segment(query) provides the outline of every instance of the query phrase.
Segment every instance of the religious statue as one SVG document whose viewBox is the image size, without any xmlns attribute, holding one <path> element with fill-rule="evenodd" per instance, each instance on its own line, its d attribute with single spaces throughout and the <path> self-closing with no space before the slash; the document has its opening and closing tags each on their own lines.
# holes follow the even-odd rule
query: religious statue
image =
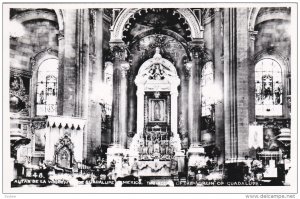
<svg viewBox="0 0 300 199">
<path fill-rule="evenodd" d="M 165 140 L 163 143 L 162 141 L 161 148 L 161 155 L 165 155 L 166 153 L 166 145 Z"/>
<path fill-rule="evenodd" d="M 154 153 L 159 153 L 160 151 L 160 147 L 158 142 L 157 139 L 154 145 Z"/>
<path fill-rule="evenodd" d="M 153 147 L 153 143 L 151 139 L 148 143 L 148 151 L 150 155 L 153 153 L 154 148 Z"/>
<path fill-rule="evenodd" d="M 134 158 L 134 162 L 132 166 L 131 173 L 132 175 L 137 176 L 138 176 L 138 168 L 139 170 L 138 166 L 138 162 L 136 158 Z"/>
<path fill-rule="evenodd" d="M 41 91 L 40 96 L 40 104 L 44 104 L 44 91 Z"/>
</svg>

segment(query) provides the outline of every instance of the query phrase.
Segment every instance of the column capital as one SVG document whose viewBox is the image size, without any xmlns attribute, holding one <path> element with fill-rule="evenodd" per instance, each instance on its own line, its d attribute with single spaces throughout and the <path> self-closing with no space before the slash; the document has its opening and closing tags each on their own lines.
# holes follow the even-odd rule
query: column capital
<svg viewBox="0 0 300 199">
<path fill-rule="evenodd" d="M 188 80 L 189 79 L 191 75 L 191 71 L 193 64 L 190 62 L 188 62 L 184 64 L 184 70 L 185 78 Z"/>
<path fill-rule="evenodd" d="M 250 40 L 256 41 L 255 40 L 258 33 L 258 31 L 250 30 L 249 31 L 249 36 Z"/>
<path fill-rule="evenodd" d="M 188 48 L 190 53 L 190 57 L 193 59 L 202 59 L 200 60 L 206 59 L 208 58 L 208 54 L 206 50 L 204 40 L 202 39 L 196 39 L 198 40 L 194 40 L 188 43 Z"/>
<path fill-rule="evenodd" d="M 120 65 L 121 73 L 122 77 L 126 77 L 129 69 L 130 69 L 130 64 L 127 62 L 125 62 Z"/>
<path fill-rule="evenodd" d="M 127 45 L 122 41 L 118 41 L 116 42 L 111 42 L 109 43 L 110 47 L 110 49 L 114 57 L 114 59 L 122 60 L 126 60 L 127 57 L 128 59 Z"/>
<path fill-rule="evenodd" d="M 64 30 L 59 30 L 57 36 L 58 36 L 58 40 L 60 40 L 64 39 Z"/>
<path fill-rule="evenodd" d="M 220 8 L 214 8 L 214 12 L 220 12 Z"/>
</svg>

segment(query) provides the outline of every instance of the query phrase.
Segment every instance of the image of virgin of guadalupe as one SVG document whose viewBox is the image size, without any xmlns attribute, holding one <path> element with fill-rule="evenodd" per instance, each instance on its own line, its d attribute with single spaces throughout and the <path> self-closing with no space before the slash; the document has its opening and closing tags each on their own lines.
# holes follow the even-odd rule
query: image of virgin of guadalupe
<svg viewBox="0 0 300 199">
<path fill-rule="evenodd" d="M 155 101 L 154 108 L 154 120 L 156 121 L 160 121 L 161 115 L 160 116 L 160 111 L 161 107 L 159 101 Z"/>
</svg>

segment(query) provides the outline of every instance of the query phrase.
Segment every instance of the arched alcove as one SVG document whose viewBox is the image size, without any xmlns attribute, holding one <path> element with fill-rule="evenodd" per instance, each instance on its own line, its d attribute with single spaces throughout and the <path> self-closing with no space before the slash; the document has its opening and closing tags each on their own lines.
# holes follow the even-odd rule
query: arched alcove
<svg viewBox="0 0 300 199">
<path fill-rule="evenodd" d="M 170 114 L 171 120 L 170 124 L 171 126 L 171 131 L 175 134 L 177 134 L 177 102 L 178 92 L 177 87 L 179 86 L 180 82 L 175 66 L 169 61 L 165 59 L 160 55 L 159 48 L 156 48 L 156 52 L 153 58 L 150 59 L 143 63 L 139 70 L 139 71 L 135 79 L 135 83 L 137 86 L 137 133 L 143 132 L 145 127 L 144 124 L 144 119 L 145 115 L 144 110 L 145 110 L 144 103 L 145 92 L 152 92 L 159 96 L 159 92 L 168 92 L 171 97 L 171 116 Z M 157 96 L 154 98 L 158 98 Z"/>
</svg>

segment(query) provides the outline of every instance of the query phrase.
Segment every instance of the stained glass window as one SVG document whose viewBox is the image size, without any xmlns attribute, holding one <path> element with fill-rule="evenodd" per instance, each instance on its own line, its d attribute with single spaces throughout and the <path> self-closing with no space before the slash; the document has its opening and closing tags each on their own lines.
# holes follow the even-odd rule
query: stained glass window
<svg viewBox="0 0 300 199">
<path fill-rule="evenodd" d="M 255 110 L 257 116 L 279 116 L 283 114 L 282 111 L 282 71 L 281 67 L 278 62 L 272 59 L 263 59 L 257 63 L 255 67 L 255 105 L 256 103 Z"/>
<path fill-rule="evenodd" d="M 201 97 L 202 103 L 202 116 L 210 116 L 211 114 L 211 106 L 214 102 L 214 99 L 209 95 L 207 94 L 212 91 L 208 91 L 213 87 L 214 80 L 213 71 L 213 63 L 211 62 L 209 62 L 205 64 L 202 70 L 201 81 L 201 87 L 202 93 Z"/>
<path fill-rule="evenodd" d="M 38 71 L 37 85 L 36 102 L 36 114 L 39 115 L 56 115 L 57 113 L 57 90 L 58 68 L 58 60 L 56 59 L 47 59 L 40 64 Z"/>
</svg>

